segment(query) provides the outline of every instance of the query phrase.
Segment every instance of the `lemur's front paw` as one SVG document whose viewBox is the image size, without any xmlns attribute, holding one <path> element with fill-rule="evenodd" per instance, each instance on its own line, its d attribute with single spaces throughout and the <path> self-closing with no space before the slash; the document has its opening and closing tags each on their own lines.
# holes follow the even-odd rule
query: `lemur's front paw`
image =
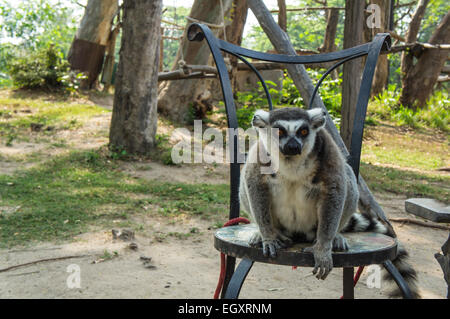
<svg viewBox="0 0 450 319">
<path fill-rule="evenodd" d="M 270 255 L 271 258 L 275 258 L 277 254 L 277 250 L 278 250 L 285 247 L 285 245 L 281 240 L 277 239 L 264 239 L 262 240 L 263 252 L 264 256 L 267 257 Z"/>
<path fill-rule="evenodd" d="M 325 280 L 328 275 L 331 271 L 333 267 L 333 263 L 331 251 L 331 247 L 329 248 L 325 248 L 319 247 L 316 243 L 314 246 L 305 248 L 303 251 L 306 252 L 312 252 L 314 256 L 315 266 L 312 272 L 317 276 L 315 278 Z"/>
</svg>

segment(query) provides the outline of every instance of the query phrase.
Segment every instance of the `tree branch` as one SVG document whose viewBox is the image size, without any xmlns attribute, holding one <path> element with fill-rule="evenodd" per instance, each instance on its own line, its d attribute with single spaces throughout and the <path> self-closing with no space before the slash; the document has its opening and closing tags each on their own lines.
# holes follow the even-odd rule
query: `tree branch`
<svg viewBox="0 0 450 319">
<path fill-rule="evenodd" d="M 75 0 L 72 1 L 72 2 L 84 8 L 88 7 L 86 6 L 88 5 L 84 5 Z"/>
<path fill-rule="evenodd" d="M 16 265 L 0 269 L 0 273 L 23 267 L 36 264 L 39 263 L 51 261 L 56 261 L 68 259 L 77 258 L 81 258 L 91 256 L 89 255 L 70 255 L 72 256 L 68 256 L 52 258 L 42 259 L 26 263 Z"/>
</svg>

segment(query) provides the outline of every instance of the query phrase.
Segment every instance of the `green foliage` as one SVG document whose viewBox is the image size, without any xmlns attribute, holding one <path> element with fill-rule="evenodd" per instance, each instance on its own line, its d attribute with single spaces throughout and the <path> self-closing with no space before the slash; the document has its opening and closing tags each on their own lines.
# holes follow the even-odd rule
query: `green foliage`
<svg viewBox="0 0 450 319">
<path fill-rule="evenodd" d="M 263 87 L 258 81 L 258 88 L 252 91 L 246 92 L 237 92 L 236 96 L 237 98 L 236 102 L 238 107 L 237 111 L 238 125 L 245 129 L 251 126 L 251 120 L 256 109 L 267 109 L 268 106 Z M 305 108 L 305 103 L 300 95 L 291 78 L 285 76 L 282 81 L 282 86 L 280 90 L 276 90 L 276 84 L 270 81 L 265 81 L 272 99 L 274 107 L 290 106 Z M 341 92 L 341 79 L 335 80 L 327 77 L 322 83 L 318 92 L 328 110 L 330 115 L 337 126 L 339 126 L 340 120 Z M 314 84 L 318 81 L 322 74 L 318 71 L 314 70 L 308 70 L 309 75 L 312 77 Z"/>
<path fill-rule="evenodd" d="M 73 38 L 76 28 L 76 18 L 73 9 L 69 6 L 60 1 L 42 0 L 34 0 L 20 1 L 14 5 L 12 1 L 0 0 L 0 15 L 2 22 L 0 25 L 0 37 L 5 34 L 7 38 L 18 40 L 21 46 L 34 49 L 46 47 L 49 42 L 57 43 L 61 50 L 67 51 Z"/>
<path fill-rule="evenodd" d="M 189 15 L 191 9 L 187 7 L 181 7 L 165 6 L 165 10 L 163 14 L 163 19 L 171 22 L 176 24 L 180 26 L 185 26 L 187 21 L 185 17 Z M 170 70 L 175 60 L 178 49 L 180 45 L 180 41 L 175 39 L 163 39 L 164 52 L 163 67 L 164 70 Z M 184 30 L 177 29 L 173 25 L 162 22 L 162 27 L 164 27 L 164 34 L 165 36 L 177 38 L 183 35 Z"/>
<path fill-rule="evenodd" d="M 449 2 L 446 0 L 431 0 L 427 6 L 424 17 L 422 21 L 420 30 L 418 36 L 418 41 L 423 42 L 428 42 L 432 34 L 436 29 L 439 24 L 450 9 Z"/>
<path fill-rule="evenodd" d="M 31 53 L 26 52 L 19 56 L 14 57 L 8 67 L 8 70 L 14 85 L 20 88 L 44 88 L 48 89 L 61 88 L 66 88 L 72 92 L 78 89 L 80 81 L 85 78 L 83 74 L 79 73 L 75 73 L 70 70 L 70 66 L 67 61 L 62 59 L 62 54 L 53 44 L 48 47 Z"/>
<path fill-rule="evenodd" d="M 421 109 L 415 110 L 404 107 L 399 102 L 400 93 L 395 85 L 389 85 L 388 89 L 385 90 L 370 103 L 368 108 L 369 112 L 372 116 L 381 120 L 387 120 L 392 121 L 401 126 L 408 126 L 413 128 L 426 127 L 430 127 L 439 129 L 445 132 L 450 132 L 449 124 L 450 122 L 450 105 L 449 94 L 446 90 L 436 91 L 427 103 L 426 107 Z"/>
<path fill-rule="evenodd" d="M 236 92 L 236 99 L 237 97 L 236 103 L 238 107 L 236 111 L 238 122 L 238 126 L 244 129 L 251 127 L 251 121 L 253 117 L 254 112 L 258 109 L 267 109 L 268 107 L 266 98 L 263 87 L 259 81 L 258 84 L 258 88 L 251 91 L 243 92 Z M 278 91 L 274 89 L 275 83 L 270 81 L 266 81 L 266 85 L 268 86 L 271 96 L 277 96 Z M 275 101 L 272 97 L 273 101 L 273 104 L 276 105 Z M 272 93 L 276 93 L 275 95 Z"/>
<path fill-rule="evenodd" d="M 13 58 L 17 52 L 17 46 L 10 43 L 0 43 L 0 87 L 5 87 L 12 86 L 12 81 L 9 76 L 8 71 L 8 65 Z"/>
<path fill-rule="evenodd" d="M 22 61 L 22 65 L 32 66 L 34 68 L 40 68 L 33 64 L 31 60 L 36 57 L 37 52 L 42 52 L 48 49 L 52 44 L 55 48 L 54 51 L 59 52 L 61 59 L 68 51 L 76 30 L 76 23 L 78 19 L 73 8 L 66 3 L 60 1 L 46 0 L 12 1 L 0 0 L 0 87 L 5 86 L 11 86 L 14 82 L 9 76 L 8 68 L 14 63 L 16 64 L 13 68 L 17 68 L 18 59 L 26 59 L 29 61 Z M 35 87 L 41 80 L 37 77 L 32 78 L 31 74 L 27 74 L 25 80 L 31 87 Z M 17 77 L 22 78 L 20 73 Z"/>
</svg>

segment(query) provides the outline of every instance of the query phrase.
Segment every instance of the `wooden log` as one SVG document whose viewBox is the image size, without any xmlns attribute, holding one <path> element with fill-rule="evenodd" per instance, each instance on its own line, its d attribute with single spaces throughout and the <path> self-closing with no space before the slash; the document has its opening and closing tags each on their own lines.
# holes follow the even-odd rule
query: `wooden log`
<svg viewBox="0 0 450 319">
<path fill-rule="evenodd" d="M 163 19 L 161 19 L 161 22 L 166 24 L 171 25 L 176 29 L 183 30 L 186 28 L 184 27 L 179 25 L 173 22 Z"/>
<path fill-rule="evenodd" d="M 295 50 L 292 45 L 286 33 L 282 31 L 274 20 L 271 14 L 262 1 L 258 0 L 247 0 L 250 8 L 258 20 L 265 33 L 267 34 L 271 42 L 280 53 L 287 54 L 295 54 Z M 382 208 L 376 201 L 366 184 L 361 174 L 358 178 L 359 182 L 360 200 L 359 202 L 360 210 L 380 219 L 394 235 L 396 235 L 391 225 L 386 217 Z M 287 68 L 290 75 L 304 100 L 308 101 L 312 94 L 314 87 L 303 65 L 288 65 Z M 333 138 L 344 155 L 348 157 L 349 153 L 336 127 L 327 112 L 326 128 Z M 319 107 L 326 111 L 328 111 L 319 96 L 316 96 L 313 102 L 313 107 Z"/>
<path fill-rule="evenodd" d="M 279 70 L 286 69 L 287 65 L 282 63 L 260 62 L 252 62 L 252 65 L 258 70 Z M 326 62 L 324 63 L 305 64 L 305 68 L 318 69 L 322 68 L 327 69 L 331 67 L 334 63 L 330 62 Z M 238 67 L 237 65 L 238 70 L 250 70 L 250 68 L 244 63 L 238 63 Z"/>
<path fill-rule="evenodd" d="M 323 6 L 321 7 L 313 7 L 295 8 L 290 8 L 285 10 L 288 12 L 299 12 L 306 11 L 325 10 L 345 10 L 345 8 L 344 7 L 328 6 Z M 279 10 L 271 10 L 270 13 L 279 13 Z"/>
<path fill-rule="evenodd" d="M 189 74 L 185 74 L 182 70 L 175 70 L 177 71 L 164 72 L 160 72 L 158 75 L 158 82 L 163 81 L 182 80 L 186 79 L 199 78 L 215 78 L 217 74 L 206 74 L 202 72 L 193 72 Z"/>
<path fill-rule="evenodd" d="M 441 72 L 443 73 L 450 74 L 450 66 L 445 66 L 443 67 Z"/>
<path fill-rule="evenodd" d="M 448 226 L 438 224 L 429 222 L 426 222 L 419 220 L 408 218 L 390 218 L 391 223 L 392 222 L 396 222 L 404 224 L 414 224 L 420 226 L 432 228 L 445 230 L 450 231 L 450 227 Z"/>
<path fill-rule="evenodd" d="M 441 82 L 439 83 L 450 81 L 450 76 L 448 75 L 442 75 L 438 76 L 437 82 Z"/>
<path fill-rule="evenodd" d="M 178 41 L 183 38 L 181 37 L 165 36 L 166 35 L 162 36 L 162 39 L 174 40 Z"/>
<path fill-rule="evenodd" d="M 178 80 L 194 78 L 211 78 L 216 77 L 217 73 L 217 69 L 215 67 L 204 65 L 185 65 L 182 69 L 166 72 L 158 72 L 158 81 L 163 81 Z M 256 62 L 251 64 L 258 70 L 279 70 L 286 69 L 286 64 L 279 63 L 263 62 Z M 318 63 L 316 64 L 306 65 L 306 67 L 315 68 L 329 68 L 333 63 Z M 244 63 L 237 63 L 237 71 L 246 71 L 251 69 Z"/>
</svg>

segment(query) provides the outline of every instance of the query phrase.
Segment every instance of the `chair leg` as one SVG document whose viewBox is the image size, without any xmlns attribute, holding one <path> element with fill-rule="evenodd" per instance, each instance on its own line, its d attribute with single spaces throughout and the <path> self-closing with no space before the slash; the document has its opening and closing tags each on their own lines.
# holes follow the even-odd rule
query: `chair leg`
<svg viewBox="0 0 450 319">
<path fill-rule="evenodd" d="M 224 281 L 220 298 L 223 299 L 225 296 L 226 291 L 229 283 L 235 271 L 236 258 L 231 256 L 226 256 L 226 271 Z"/>
<path fill-rule="evenodd" d="M 408 285 L 397 269 L 390 260 L 383 262 L 383 265 L 388 272 L 390 273 L 397 285 L 401 291 L 404 299 L 413 299 L 413 296 L 411 291 Z"/>
<path fill-rule="evenodd" d="M 354 267 L 344 267 L 343 270 L 343 299 L 354 299 Z"/>
<path fill-rule="evenodd" d="M 224 299 L 237 299 L 243 284 L 249 272 L 252 267 L 254 262 L 250 260 L 246 259 L 242 259 L 240 263 L 234 273 L 229 283 L 225 293 Z"/>
</svg>

